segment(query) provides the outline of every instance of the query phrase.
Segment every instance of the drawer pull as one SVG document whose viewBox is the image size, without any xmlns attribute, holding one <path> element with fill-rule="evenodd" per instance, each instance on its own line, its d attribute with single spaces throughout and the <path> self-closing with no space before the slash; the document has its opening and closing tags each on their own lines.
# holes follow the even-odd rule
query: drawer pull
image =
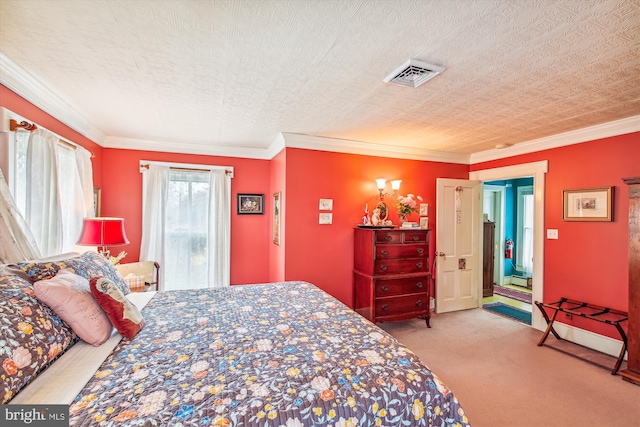
<svg viewBox="0 0 640 427">
<path fill-rule="evenodd" d="M 417 252 L 419 255 L 423 255 L 424 254 L 424 250 L 423 248 L 419 248 L 417 251 Z"/>
<path fill-rule="evenodd" d="M 413 236 L 411 237 L 413 237 L 413 241 L 417 241 L 419 240 L 419 236 L 415 235 Z"/>
<path fill-rule="evenodd" d="M 419 270 L 420 269 L 423 267 L 423 263 L 422 262 L 418 262 L 417 264 L 416 262 L 416 266 Z"/>
<path fill-rule="evenodd" d="M 416 301 L 416 306 L 422 306 L 422 302 L 423 301 L 420 300 Z"/>
<path fill-rule="evenodd" d="M 382 250 L 381 253 L 383 255 L 388 255 L 388 251 L 386 250 Z"/>
<path fill-rule="evenodd" d="M 386 235 L 388 236 L 385 236 L 385 240 L 388 242 L 389 242 L 393 239 L 392 238 L 390 235 Z"/>
<path fill-rule="evenodd" d="M 418 282 L 416 285 L 417 288 L 421 288 L 423 287 L 423 283 L 422 282 Z"/>
<path fill-rule="evenodd" d="M 385 265 L 381 265 L 380 269 L 383 271 L 386 271 L 387 270 L 387 266 Z"/>
<path fill-rule="evenodd" d="M 384 305 L 380 308 L 384 311 L 388 310 L 389 306 L 388 308 L 388 305 Z"/>
<path fill-rule="evenodd" d="M 390 289 L 386 286 L 382 286 L 381 289 L 383 292 L 386 292 Z"/>
</svg>

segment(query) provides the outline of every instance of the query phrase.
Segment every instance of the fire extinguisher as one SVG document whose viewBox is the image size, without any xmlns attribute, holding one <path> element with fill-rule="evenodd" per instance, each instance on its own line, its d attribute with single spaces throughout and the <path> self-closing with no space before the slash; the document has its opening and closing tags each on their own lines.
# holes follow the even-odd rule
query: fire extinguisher
<svg viewBox="0 0 640 427">
<path fill-rule="evenodd" d="M 510 237 L 508 240 L 507 238 L 505 245 L 506 245 L 505 254 L 505 258 L 510 259 L 514 258 L 513 257 L 513 253 L 514 243 L 512 239 Z"/>
</svg>

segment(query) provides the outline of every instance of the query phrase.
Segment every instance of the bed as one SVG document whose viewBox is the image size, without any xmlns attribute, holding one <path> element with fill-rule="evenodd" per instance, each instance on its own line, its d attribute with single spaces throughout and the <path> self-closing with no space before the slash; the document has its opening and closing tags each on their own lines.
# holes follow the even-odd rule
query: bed
<svg viewBox="0 0 640 427">
<path fill-rule="evenodd" d="M 5 369 L 5 403 L 57 403 L 30 390 L 44 390 L 59 399 L 66 392 L 71 426 L 105 425 L 258 426 L 331 426 L 430 425 L 441 426 L 468 425 L 467 417 L 453 393 L 411 351 L 385 332 L 312 284 L 300 281 L 234 286 L 224 289 L 205 289 L 131 294 L 127 296 L 143 308 L 144 328 L 129 341 L 114 332 L 106 343 L 95 347 L 82 342 L 59 320 L 51 320 L 59 355 L 50 351 L 51 360 L 43 360 L 36 373 L 23 373 L 24 384 L 7 398 L 7 377 L 11 377 Z M 19 300 L 32 314 L 36 310 L 55 319 L 55 312 L 47 313 L 46 307 L 36 307 L 37 298 L 29 299 L 31 282 L 52 265 L 28 263 L 18 266 L 29 278 L 8 274 L 0 278 L 0 290 L 16 299 L 18 285 L 26 297 Z M 99 268 L 74 269 L 78 275 L 105 274 L 110 266 L 101 264 Z M 22 343 L 21 350 L 0 347 L 0 358 L 13 359 L 12 351 L 24 354 L 27 344 Z M 102 261 L 89 255 L 82 263 L 90 264 Z M 78 363 L 93 362 L 93 367 L 78 369 Z M 57 265 L 73 269 L 73 263 L 67 260 Z M 10 373 L 18 366 L 29 367 L 22 362 L 11 365 Z M 34 383 L 33 379 L 44 381 L 45 386 Z M 72 376 L 79 376 L 74 386 Z M 35 323 L 31 336 L 37 333 Z M 0 311 L 8 309 L 0 304 Z"/>
</svg>

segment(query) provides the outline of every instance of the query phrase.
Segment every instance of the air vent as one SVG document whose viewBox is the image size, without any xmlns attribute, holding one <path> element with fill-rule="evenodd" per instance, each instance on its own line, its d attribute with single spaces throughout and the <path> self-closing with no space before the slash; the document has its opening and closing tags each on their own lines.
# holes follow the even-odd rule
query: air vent
<svg viewBox="0 0 640 427">
<path fill-rule="evenodd" d="M 416 88 L 442 72 L 446 68 L 422 62 L 414 59 L 411 59 L 384 78 L 384 82 Z"/>
</svg>

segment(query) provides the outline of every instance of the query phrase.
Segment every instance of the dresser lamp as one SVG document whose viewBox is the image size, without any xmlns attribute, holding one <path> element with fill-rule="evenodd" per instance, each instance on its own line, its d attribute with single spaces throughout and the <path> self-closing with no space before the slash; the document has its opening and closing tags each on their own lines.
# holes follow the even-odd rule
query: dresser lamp
<svg viewBox="0 0 640 427">
<path fill-rule="evenodd" d="M 76 244 L 84 246 L 98 246 L 98 252 L 102 254 L 106 257 L 109 257 L 109 253 L 108 246 L 116 246 L 129 244 L 125 231 L 123 218 L 101 217 L 94 217 L 92 218 L 84 218 L 81 234 Z"/>
</svg>

